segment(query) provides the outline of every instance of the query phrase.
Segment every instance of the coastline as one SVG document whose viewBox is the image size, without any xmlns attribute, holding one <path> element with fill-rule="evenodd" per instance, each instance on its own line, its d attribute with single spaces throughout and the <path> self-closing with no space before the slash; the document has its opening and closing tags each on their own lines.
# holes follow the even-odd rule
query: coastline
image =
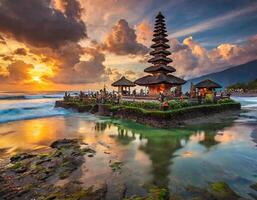
<svg viewBox="0 0 257 200">
<path fill-rule="evenodd" d="M 172 160 L 173 169 L 171 173 L 178 180 L 183 179 L 180 170 L 187 172 L 193 172 L 186 175 L 192 174 L 190 180 L 194 180 L 195 175 L 203 170 L 207 173 L 212 173 L 216 172 L 215 177 L 225 177 L 227 170 L 231 170 L 230 165 L 224 163 L 225 169 L 217 172 L 213 168 L 212 158 L 216 155 L 215 160 L 222 156 L 221 161 L 229 159 L 229 155 L 233 155 L 234 148 L 242 143 L 242 131 L 245 125 L 234 123 L 232 118 L 238 116 L 238 111 L 228 111 L 204 116 L 185 121 L 176 129 L 157 129 L 131 122 L 131 120 L 125 121 L 113 118 L 110 116 L 106 118 L 95 115 L 88 115 L 94 118 L 98 118 L 98 122 L 88 121 L 87 113 L 83 114 L 87 107 L 84 107 L 85 110 L 80 114 L 62 117 L 29 120 L 24 123 L 21 121 L 10 123 L 8 131 L 11 139 L 19 136 L 22 132 L 21 127 L 28 127 L 23 130 L 24 138 L 29 142 L 33 142 L 34 146 L 43 145 L 49 146 L 54 141 L 65 138 L 82 138 L 84 143 L 89 144 L 81 148 L 88 147 L 96 150 L 96 154 L 90 158 L 91 154 L 85 154 L 82 165 L 70 173 L 68 178 L 61 180 L 58 179 L 60 173 L 54 173 L 47 171 L 40 171 L 40 178 L 47 178 L 41 182 L 46 186 L 45 190 L 40 192 L 50 194 L 43 197 L 49 197 L 57 199 L 64 199 L 64 197 L 78 197 L 75 195 L 82 195 L 86 193 L 96 195 L 103 194 L 102 198 L 110 199 L 109 195 L 119 194 L 120 199 L 129 198 L 137 195 L 143 197 L 151 195 L 149 191 L 166 191 L 159 183 L 160 188 L 141 188 L 142 183 L 148 183 L 149 179 L 153 176 L 153 183 L 157 176 L 166 184 L 166 179 L 157 173 L 159 168 L 152 172 L 153 167 L 162 163 L 161 171 L 165 171 L 169 161 Z M 242 187 L 233 187 L 237 180 L 232 180 L 232 184 L 224 179 L 213 180 L 209 177 L 201 177 L 199 179 L 209 183 L 218 184 L 227 188 L 228 185 L 217 181 L 224 181 L 238 194 L 244 196 L 244 191 L 250 184 L 254 186 L 254 180 L 250 179 L 249 183 Z M 205 186 L 200 184 L 198 188 L 193 188 L 185 184 L 186 180 L 175 186 L 182 190 L 185 190 L 194 196 L 196 191 L 202 199 L 206 199 L 208 194 L 204 194 Z M 39 189 L 36 184 L 34 189 L 30 184 L 24 184 L 22 189 L 19 194 L 21 198 L 32 194 Z M 118 193 L 110 188 L 110 182 L 117 183 L 121 178 L 125 183 L 120 193 Z M 114 172 L 108 164 L 109 160 L 122 162 L 122 167 Z M 199 154 L 208 161 L 206 167 L 202 168 L 201 162 L 197 162 L 197 166 L 190 162 L 198 159 Z M 52 187 L 49 183 L 55 177 L 57 177 L 57 183 L 65 183 L 63 187 L 47 190 Z M 246 152 L 250 157 L 255 153 L 249 148 L 245 152 L 243 147 L 239 154 L 244 156 Z M 33 150 L 28 153 L 40 156 L 33 161 L 37 162 L 39 158 L 47 164 L 43 157 L 40 157 L 41 152 L 38 153 Z M 242 163 L 248 162 L 243 157 L 239 157 L 238 162 L 232 164 L 242 167 Z M 129 184 L 131 182 L 138 184 L 136 193 Z M 26 172 L 18 174 L 12 174 L 16 177 L 24 176 L 28 177 Z M 98 185 L 98 182 L 104 182 L 106 180 L 108 185 L 106 192 L 106 185 Z M 232 170 L 232 172 L 245 177 L 245 174 Z M 135 157 L 141 156 L 142 161 L 136 160 L 134 163 Z M 131 176 L 130 172 L 136 175 L 131 180 L 127 178 Z M 247 128 L 246 130 L 250 136 L 252 128 Z M 187 125 L 196 125 L 195 128 L 189 129 Z M 18 130 L 16 135 L 10 132 L 13 130 Z M 205 126 L 206 128 L 200 126 L 205 123 L 211 123 Z M 230 143 L 227 144 L 227 139 L 231 140 L 236 139 Z M 78 180 L 84 183 L 82 184 L 73 181 Z M 92 200 L 93 198 L 89 196 L 84 198 Z M 229 124 L 223 125 L 224 123 L 227 119 Z M 137 182 L 135 177 L 141 177 Z M 177 195 L 183 197 L 183 192 Z M 172 189 L 169 194 L 173 197 Z M 239 131 L 235 137 L 235 130 Z M 228 157 L 226 157 L 228 150 L 230 152 Z M 7 127 L 2 125 L 4 131 Z M 136 155 L 134 148 L 138 149 Z M 186 166 L 191 166 L 190 171 Z M 192 181 L 192 184 L 197 185 L 197 183 Z M 221 151 L 227 151 L 223 155 Z M 64 191 L 70 191 L 69 195 Z M 93 187 L 92 191 L 87 189 Z M 120 148 L 122 144 L 125 148 Z M 56 172 L 60 172 L 58 167 Z M 248 171 L 252 173 L 252 168 Z M 130 153 L 123 151 L 128 151 L 130 149 Z M 159 155 L 165 155 L 163 158 Z M 105 175 L 107 170 L 108 176 Z M 233 127 L 228 129 L 225 127 Z M 39 142 L 35 144 L 35 140 Z M 223 149 L 223 145 L 227 146 Z M 139 170 L 141 174 L 137 174 Z M 65 173 L 61 175 L 69 175 Z M 170 181 L 173 182 L 174 177 Z M 111 186 L 115 188 L 115 184 Z M 119 199 L 115 197 L 111 199 Z M 45 172 L 50 173 L 45 175 Z M 169 175 L 166 173 L 165 177 Z"/>
<path fill-rule="evenodd" d="M 221 121 L 226 118 L 235 118 L 239 114 L 238 111 L 240 111 L 241 107 L 240 103 L 235 102 L 219 104 L 212 104 L 192 106 L 183 108 L 165 111 L 155 110 L 148 110 L 141 108 L 125 106 L 114 106 L 107 104 L 82 104 L 75 102 L 56 101 L 55 107 L 61 107 L 67 109 L 73 109 L 79 112 L 88 112 L 102 116 L 109 116 L 115 118 L 129 120 L 145 125 L 157 128 L 171 128 L 191 124 L 204 123 L 208 123 L 214 120 L 217 121 Z"/>
</svg>

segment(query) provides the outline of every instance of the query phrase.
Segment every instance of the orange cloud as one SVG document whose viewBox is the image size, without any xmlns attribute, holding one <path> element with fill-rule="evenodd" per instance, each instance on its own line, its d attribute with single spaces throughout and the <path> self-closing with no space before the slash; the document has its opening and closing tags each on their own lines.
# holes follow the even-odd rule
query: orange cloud
<svg viewBox="0 0 257 200">
<path fill-rule="evenodd" d="M 141 23 L 136 26 L 136 30 L 137 40 L 138 42 L 143 44 L 147 46 L 150 46 L 152 38 L 153 32 L 153 30 L 149 22 L 149 21 L 144 20 L 144 21 L 141 22 Z"/>
<path fill-rule="evenodd" d="M 18 60 L 11 64 L 7 67 L 8 71 L 5 75 L 6 76 L 0 76 L 0 82 L 3 83 L 9 83 L 16 84 L 29 82 L 31 78 L 30 74 L 29 74 L 32 69 L 33 71 L 34 66 L 30 64 L 28 64 L 20 60 Z M 0 68 L 0 74 L 3 73 L 3 69 Z"/>
<path fill-rule="evenodd" d="M 128 22 L 133 22 L 137 20 L 142 19 L 144 14 L 144 9 L 149 4 L 149 0 L 119 0 L 87 0 L 89 1 L 80 0 L 80 3 L 85 12 L 82 13 L 82 17 L 83 21 L 87 23 L 87 30 L 89 37 L 92 37 L 98 41 L 102 40 L 106 33 L 110 31 L 113 25 L 120 19 L 126 19 L 130 21 Z"/>
<path fill-rule="evenodd" d="M 173 64 L 176 68 L 179 75 L 188 78 L 192 78 L 197 76 L 222 70 L 230 66 L 233 66 L 245 63 L 252 60 L 257 59 L 257 47 L 256 49 L 257 41 L 257 36 L 255 35 L 247 40 L 247 41 L 240 45 L 234 44 L 221 44 L 216 48 L 209 50 L 206 49 L 202 46 L 194 41 L 192 37 L 185 38 L 181 44 L 177 39 L 174 38 L 170 40 L 171 45 Z"/>
<path fill-rule="evenodd" d="M 113 26 L 112 30 L 105 38 L 102 44 L 101 45 L 101 49 L 114 53 L 118 55 L 125 55 L 130 54 L 134 55 L 141 54 L 145 54 L 147 51 L 147 47 L 137 42 L 136 38 L 137 38 L 136 34 L 134 29 L 130 27 L 127 21 L 123 19 L 121 19 Z"/>
</svg>

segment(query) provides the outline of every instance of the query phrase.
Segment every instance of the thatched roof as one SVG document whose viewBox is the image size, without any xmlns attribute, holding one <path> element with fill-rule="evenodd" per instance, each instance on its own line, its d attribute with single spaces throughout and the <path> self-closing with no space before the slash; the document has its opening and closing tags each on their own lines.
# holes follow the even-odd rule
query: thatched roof
<svg viewBox="0 0 257 200">
<path fill-rule="evenodd" d="M 172 54 L 168 51 L 166 50 L 154 50 L 150 52 L 150 55 L 160 55 L 161 54 L 168 55 Z"/>
<path fill-rule="evenodd" d="M 205 80 L 204 80 L 200 82 L 195 85 L 196 88 L 208 88 L 212 89 L 217 88 L 222 88 L 222 86 L 215 82 L 209 79 Z"/>
<path fill-rule="evenodd" d="M 131 81 L 127 79 L 123 76 L 124 77 L 122 77 L 118 80 L 113 83 L 112 82 L 112 86 L 116 87 L 120 86 L 133 87 L 136 85 Z"/>
<path fill-rule="evenodd" d="M 138 85 L 144 86 L 158 84 L 162 84 L 162 83 L 166 84 L 181 85 L 185 83 L 186 83 L 186 81 L 177 77 L 174 76 L 170 74 L 164 74 L 162 73 L 158 75 L 148 75 L 138 79 L 134 82 Z"/>
<path fill-rule="evenodd" d="M 157 66 L 152 66 L 145 69 L 144 71 L 149 73 L 154 72 L 161 71 L 165 71 L 169 73 L 175 72 L 177 70 L 173 68 L 173 67 L 165 65 L 159 65 Z"/>
<path fill-rule="evenodd" d="M 152 45 L 151 44 L 151 48 L 155 48 L 162 47 L 163 49 L 167 49 L 171 47 L 167 44 L 163 42 L 158 42 L 160 43 L 156 43 Z"/>
<path fill-rule="evenodd" d="M 157 63 L 158 61 L 158 63 L 162 62 L 169 63 L 173 61 L 173 60 L 165 56 L 156 56 L 148 60 L 149 63 Z"/>
</svg>

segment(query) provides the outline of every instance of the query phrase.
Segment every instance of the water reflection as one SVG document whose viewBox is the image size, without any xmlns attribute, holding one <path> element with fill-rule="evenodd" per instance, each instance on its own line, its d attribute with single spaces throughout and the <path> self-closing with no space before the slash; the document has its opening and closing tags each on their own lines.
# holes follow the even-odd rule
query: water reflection
<svg viewBox="0 0 257 200">
<path fill-rule="evenodd" d="M 256 173 L 257 160 L 256 162 L 257 153 L 251 133 L 256 132 L 256 127 L 243 124 L 233 124 L 232 122 L 221 124 L 210 124 L 203 126 L 194 126 L 168 130 L 150 128 L 130 122 L 116 120 L 100 119 L 90 115 L 72 115 L 72 116 L 37 119 L 15 122 L 0 125 L 0 157 L 20 151 L 28 151 L 49 146 L 51 142 L 60 138 L 80 138 L 97 150 L 96 156 L 90 159 L 82 169 L 80 175 L 85 182 L 100 180 L 110 180 L 114 178 L 108 164 L 110 160 L 118 159 L 124 162 L 124 166 L 121 176 L 115 176 L 115 180 L 120 177 L 120 181 L 125 182 L 128 187 L 128 192 L 137 193 L 142 186 L 152 184 L 172 189 L 190 184 L 203 185 L 210 181 L 222 179 L 229 183 L 233 188 L 243 194 L 249 193 L 249 184 L 254 182 Z"/>
<path fill-rule="evenodd" d="M 183 137 L 178 135 L 176 137 L 164 139 L 162 138 L 155 138 L 144 136 L 144 137 L 148 139 L 146 144 L 140 146 L 140 150 L 141 150 L 148 154 L 150 159 L 152 162 L 152 168 L 151 172 L 153 175 L 153 179 L 152 183 L 155 185 L 168 188 L 169 182 L 169 175 L 170 171 L 169 168 L 172 163 L 172 160 L 174 156 L 174 152 L 175 152 L 182 147 L 180 142 Z"/>
</svg>

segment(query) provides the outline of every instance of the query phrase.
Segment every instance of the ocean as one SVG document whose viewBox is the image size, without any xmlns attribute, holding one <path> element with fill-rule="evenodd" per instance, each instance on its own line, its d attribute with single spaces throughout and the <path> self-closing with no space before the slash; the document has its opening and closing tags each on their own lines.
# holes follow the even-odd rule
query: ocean
<svg viewBox="0 0 257 200">
<path fill-rule="evenodd" d="M 56 116 L 69 114 L 71 111 L 66 110 L 57 108 L 54 108 L 54 104 L 56 100 L 58 100 L 62 98 L 64 94 L 63 92 L 49 93 L 5 93 L 1 92 L 0 95 L 0 123 L 4 123 L 12 121 L 31 119 L 36 118 Z"/>
<path fill-rule="evenodd" d="M 154 184 L 158 186 L 167 188 L 171 191 L 184 195 L 186 186 L 190 185 L 204 187 L 211 181 L 224 181 L 240 195 L 248 199 L 253 199 L 252 196 L 257 194 L 250 186 L 256 182 L 257 168 L 257 97 L 231 97 L 242 104 L 242 111 L 237 119 L 220 123 L 214 123 L 169 129 L 157 129 L 137 124 L 133 122 L 101 117 L 87 113 L 78 113 L 60 108 L 54 108 L 55 101 L 62 98 L 63 92 L 54 93 L 0 93 L 0 165 L 5 164 L 10 156 L 19 152 L 45 151 L 54 140 L 66 138 L 79 138 L 96 150 L 96 155 L 85 162 L 79 170 L 79 172 L 75 172 L 70 179 L 78 180 L 87 186 L 105 181 L 108 185 L 108 199 L 115 199 L 115 189 L 125 183 L 127 196 L 144 194 L 144 186 Z M 111 171 L 109 165 L 109 160 L 120 160 L 124 164 L 119 175 Z"/>
</svg>

